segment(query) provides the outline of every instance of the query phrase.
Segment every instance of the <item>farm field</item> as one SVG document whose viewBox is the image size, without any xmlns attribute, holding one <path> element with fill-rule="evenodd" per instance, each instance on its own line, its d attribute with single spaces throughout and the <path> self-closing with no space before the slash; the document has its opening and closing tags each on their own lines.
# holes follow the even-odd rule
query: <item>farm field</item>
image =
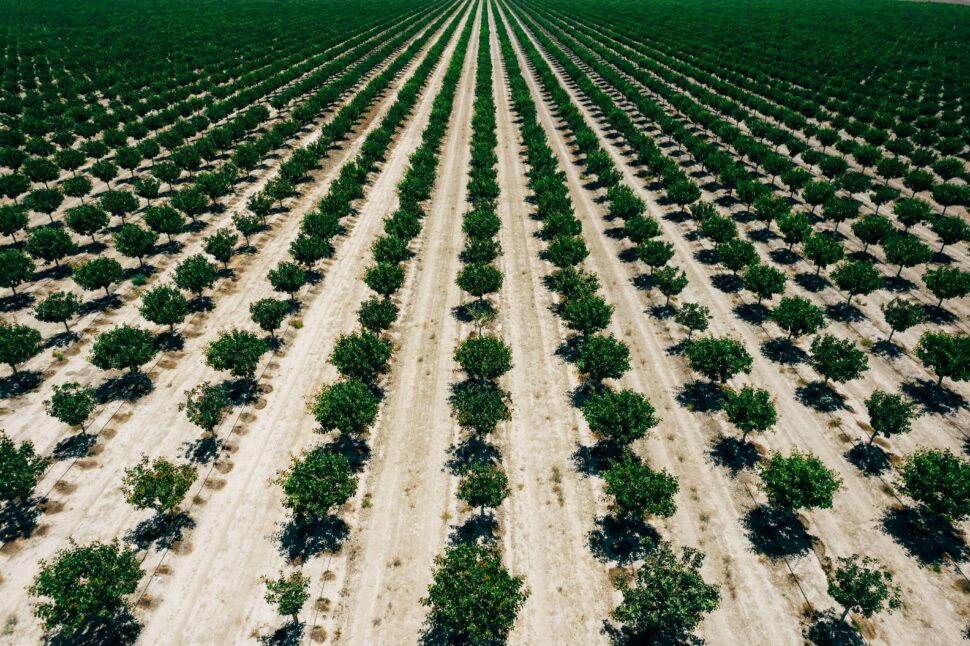
<svg viewBox="0 0 970 646">
<path fill-rule="evenodd" d="M 970 6 L 885 0 L 687 3 L 671 0 L 252 0 L 0 1 L 4 62 L 0 98 L 0 644 L 961 644 L 970 636 Z"/>
</svg>

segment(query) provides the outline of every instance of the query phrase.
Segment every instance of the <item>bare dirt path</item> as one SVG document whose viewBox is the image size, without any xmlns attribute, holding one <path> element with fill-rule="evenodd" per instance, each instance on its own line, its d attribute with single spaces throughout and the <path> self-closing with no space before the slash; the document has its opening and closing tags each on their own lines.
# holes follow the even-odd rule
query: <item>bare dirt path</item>
<svg viewBox="0 0 970 646">
<path fill-rule="evenodd" d="M 844 488 L 836 496 L 834 509 L 810 512 L 809 531 L 821 541 L 814 549 L 831 557 L 854 553 L 877 554 L 895 573 L 903 588 L 906 608 L 892 615 L 882 615 L 874 620 L 875 633 L 866 636 L 893 641 L 917 628 L 957 639 L 965 622 L 967 607 L 965 596 L 960 593 L 962 576 L 946 565 L 939 573 L 923 568 L 881 529 L 885 510 L 896 502 L 885 490 L 879 479 L 864 479 L 843 455 L 850 446 L 847 436 L 830 427 L 831 417 L 813 412 L 796 401 L 796 389 L 806 377 L 788 375 L 753 351 L 754 365 L 751 376 L 738 380 L 766 388 L 775 396 L 780 421 L 777 429 L 762 440 L 764 444 L 787 453 L 794 448 L 812 451 L 843 478 Z M 711 326 L 713 334 L 730 334 L 743 341 L 751 351 L 768 339 L 762 330 L 739 322 L 732 314 L 732 303 L 713 287 L 705 271 L 696 260 L 690 245 L 672 223 L 662 217 L 665 211 L 645 188 L 619 147 L 572 89 L 567 89 L 627 181 L 647 203 L 676 250 L 676 264 L 684 268 L 691 280 L 687 300 L 696 300 L 710 306 L 714 317 Z M 802 586 L 808 593 L 813 605 L 823 608 L 833 605 L 824 592 L 825 580 L 817 559 L 808 557 L 794 562 Z M 755 597 L 760 607 L 765 595 L 741 595 L 748 606 Z M 620 264 L 617 254 L 622 245 L 614 243 L 611 265 Z M 704 471 L 694 474 L 689 482 L 710 479 Z M 743 542 L 731 549 L 733 555 L 751 548 Z M 748 576 L 748 568 L 734 567 L 735 575 Z M 625 289 L 619 287 L 606 292 L 618 294 Z M 594 218 L 594 226 L 601 227 L 601 218 Z M 710 629 L 711 620 L 705 623 L 704 634 Z M 856 404 L 850 411 L 859 412 Z"/>
<path fill-rule="evenodd" d="M 464 327 L 451 313 L 461 302 L 461 293 L 454 280 L 460 267 L 458 255 L 462 247 L 462 217 L 466 207 L 466 189 L 478 37 L 481 6 L 479 2 L 448 128 L 441 146 L 438 181 L 426 216 L 418 263 L 403 296 L 405 302 L 395 340 L 394 368 L 385 389 L 386 397 L 373 435 L 372 454 L 362 484 L 371 506 L 360 513 L 359 528 L 350 544 L 342 578 L 340 591 L 332 629 L 335 642 L 349 644 L 401 644 L 418 642 L 427 610 L 419 602 L 430 584 L 433 558 L 443 549 L 451 529 L 448 520 L 458 514 L 453 494 L 454 480 L 447 466 L 449 446 L 457 440 L 458 430 L 447 403 L 456 369 L 452 354 Z"/>
</svg>

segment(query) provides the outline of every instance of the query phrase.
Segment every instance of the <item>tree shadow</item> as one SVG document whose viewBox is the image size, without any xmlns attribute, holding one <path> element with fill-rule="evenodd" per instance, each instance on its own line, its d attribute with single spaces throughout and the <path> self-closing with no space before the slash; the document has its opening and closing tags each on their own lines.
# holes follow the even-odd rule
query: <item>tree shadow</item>
<svg viewBox="0 0 970 646">
<path fill-rule="evenodd" d="M 101 403 L 120 400 L 127 401 L 136 401 L 148 394 L 154 389 L 154 385 L 146 373 L 138 372 L 132 373 L 128 372 L 121 376 L 109 379 L 101 384 L 95 391 L 96 398 Z"/>
<path fill-rule="evenodd" d="M 33 278 L 35 282 L 39 282 L 47 280 L 59 280 L 70 276 L 73 272 L 73 268 L 67 264 L 62 264 L 48 267 L 35 273 Z"/>
<path fill-rule="evenodd" d="M 472 323 L 476 320 L 475 315 L 476 311 L 480 311 L 489 316 L 495 316 L 497 312 L 493 305 L 486 299 L 481 301 L 475 301 L 458 306 L 452 307 L 452 316 L 458 321 L 464 323 Z"/>
<path fill-rule="evenodd" d="M 135 643 L 143 627 L 128 609 L 123 609 L 110 618 L 97 618 L 69 636 L 58 633 L 46 635 L 44 641 L 47 646 L 76 646 L 81 643 L 87 646 L 122 646 Z"/>
<path fill-rule="evenodd" d="M 796 396 L 800 403 L 819 412 L 833 412 L 839 410 L 843 410 L 847 408 L 844 397 L 830 386 L 820 381 L 815 381 L 797 388 L 795 392 Z"/>
<path fill-rule="evenodd" d="M 465 522 L 458 526 L 454 526 L 448 540 L 451 546 L 473 543 L 494 543 L 496 539 L 498 524 L 494 515 L 490 513 L 472 513 Z"/>
<path fill-rule="evenodd" d="M 657 287 L 656 277 L 654 275 L 647 273 L 642 273 L 632 278 L 631 281 L 633 285 L 642 291 L 649 291 Z"/>
<path fill-rule="evenodd" d="M 724 396 L 721 387 L 711 382 L 695 380 L 683 386 L 676 396 L 677 401 L 686 408 L 694 412 L 712 412 L 720 410 Z"/>
<path fill-rule="evenodd" d="M 610 468 L 611 464 L 622 455 L 622 449 L 612 442 L 606 440 L 602 440 L 591 446 L 581 444 L 573 454 L 572 459 L 577 471 L 588 476 L 597 475 Z"/>
<path fill-rule="evenodd" d="M 782 337 L 768 340 L 761 345 L 761 354 L 770 361 L 784 365 L 793 365 L 804 363 L 808 358 L 808 354 L 787 338 Z"/>
<path fill-rule="evenodd" d="M 23 309 L 33 304 L 36 300 L 33 294 L 27 293 L 19 293 L 0 298 L 0 312 L 11 312 Z"/>
<path fill-rule="evenodd" d="M 501 463 L 501 454 L 499 450 L 482 436 L 476 433 L 469 436 L 466 440 L 450 446 L 448 450 L 449 458 L 445 464 L 453 475 L 459 475 L 465 472 L 470 466 L 480 463 L 497 464 Z"/>
<path fill-rule="evenodd" d="M 795 264 L 800 260 L 800 256 L 791 250 L 786 248 L 772 249 L 768 254 L 772 261 L 777 264 L 788 266 Z"/>
<path fill-rule="evenodd" d="M 182 334 L 178 332 L 167 331 L 157 335 L 154 340 L 154 344 L 155 348 L 162 352 L 177 352 L 184 349 L 185 340 Z"/>
<path fill-rule="evenodd" d="M 44 348 L 63 348 L 80 339 L 80 337 L 75 331 L 64 331 L 53 335 L 44 340 Z"/>
<path fill-rule="evenodd" d="M 192 313 L 198 313 L 211 311 L 214 307 L 213 299 L 209 296 L 205 295 L 200 295 L 188 300 L 187 307 L 188 311 Z"/>
<path fill-rule="evenodd" d="M 842 302 L 837 304 L 830 304 L 825 307 L 825 312 L 828 318 L 835 321 L 844 323 L 857 322 L 865 319 L 865 316 L 856 306 L 849 303 Z"/>
<path fill-rule="evenodd" d="M 725 436 L 718 439 L 713 445 L 709 454 L 714 463 L 719 466 L 727 468 L 734 477 L 743 470 L 753 468 L 760 462 L 761 454 L 753 443 L 729 436 Z"/>
<path fill-rule="evenodd" d="M 83 431 L 61 440 L 57 443 L 51 453 L 51 458 L 57 461 L 82 458 L 87 456 L 97 440 L 96 436 Z"/>
<path fill-rule="evenodd" d="M 959 318 L 957 315 L 943 307 L 934 304 L 924 306 L 927 320 L 935 324 L 946 324 L 956 322 Z"/>
<path fill-rule="evenodd" d="M 903 382 L 901 389 L 907 396 L 922 406 L 927 413 L 945 415 L 958 409 L 967 409 L 967 402 L 963 396 L 936 382 L 925 379 L 920 379 L 910 382 Z"/>
<path fill-rule="evenodd" d="M 659 305 L 651 307 L 650 310 L 650 315 L 659 320 L 667 320 L 671 318 L 676 314 L 676 309 L 671 305 L 668 304 L 664 305 Z"/>
<path fill-rule="evenodd" d="M 175 543 L 183 538 L 183 531 L 195 528 L 195 522 L 186 512 L 172 514 L 168 513 L 158 513 L 150 518 L 143 521 L 125 535 L 124 540 L 143 551 L 148 549 L 154 545 L 161 549 L 169 549 Z"/>
<path fill-rule="evenodd" d="M 258 641 L 264 646 L 299 646 L 302 642 L 305 626 L 305 622 L 295 622 L 291 620 L 267 635 L 259 636 Z"/>
<path fill-rule="evenodd" d="M 677 343 L 671 345 L 666 348 L 666 354 L 673 356 L 677 356 L 685 354 L 690 346 L 691 342 L 685 339 Z"/>
<path fill-rule="evenodd" d="M 78 308 L 78 315 L 83 317 L 95 313 L 99 313 L 109 309 L 115 309 L 121 306 L 122 301 L 116 294 L 112 294 L 104 295 L 97 298 L 86 301 L 80 304 Z"/>
<path fill-rule="evenodd" d="M 660 540 L 660 535 L 654 528 L 639 518 L 609 514 L 595 519 L 596 528 L 590 531 L 588 535 L 591 551 L 598 560 L 606 562 L 613 562 L 623 565 L 628 565 L 645 557 Z"/>
<path fill-rule="evenodd" d="M 623 249 L 616 255 L 623 263 L 634 263 L 639 261 L 638 248 L 630 246 Z"/>
<path fill-rule="evenodd" d="M 204 433 L 202 436 L 192 441 L 183 443 L 184 450 L 183 454 L 186 459 L 195 464 L 208 464 L 218 457 L 222 449 L 222 443 L 218 437 L 213 433 Z"/>
<path fill-rule="evenodd" d="M 855 466 L 867 476 L 878 476 L 884 473 L 890 469 L 892 465 L 889 455 L 880 447 L 875 444 L 857 443 L 845 454 L 846 458 Z"/>
<path fill-rule="evenodd" d="M 736 315 L 742 320 L 753 325 L 761 325 L 770 318 L 770 311 L 765 305 L 755 302 L 739 304 L 733 310 Z"/>
<path fill-rule="evenodd" d="M 694 254 L 695 259 L 706 265 L 716 265 L 720 262 L 720 258 L 718 252 L 711 248 L 705 248 L 697 251 Z"/>
<path fill-rule="evenodd" d="M 884 356 L 890 359 L 894 359 L 902 356 L 905 352 L 903 348 L 895 343 L 884 339 L 874 343 L 871 350 L 873 354 Z"/>
<path fill-rule="evenodd" d="M 292 561 L 299 560 L 303 561 L 323 553 L 338 553 L 344 541 L 349 534 L 349 526 L 336 515 L 329 515 L 323 518 L 295 517 L 285 524 L 276 535 L 280 549 L 280 554 Z"/>
<path fill-rule="evenodd" d="M 970 550 L 959 533 L 949 523 L 933 517 L 919 509 L 904 507 L 895 507 L 887 510 L 882 519 L 883 528 L 908 554 L 925 566 L 939 565 L 948 560 L 960 562 L 970 557 Z"/>
<path fill-rule="evenodd" d="M 41 383 L 43 379 L 41 372 L 23 370 L 0 380 L 0 399 L 14 398 L 25 394 L 36 389 Z"/>
<path fill-rule="evenodd" d="M 332 442 L 320 448 L 338 453 L 346 459 L 354 471 L 360 471 L 371 457 L 371 449 L 365 438 L 358 435 L 341 433 L 339 437 Z"/>
<path fill-rule="evenodd" d="M 826 288 L 831 286 L 830 281 L 823 276 L 810 273 L 799 273 L 794 277 L 794 282 L 807 291 L 815 293 L 819 292 Z"/>
<path fill-rule="evenodd" d="M 753 509 L 745 516 L 744 523 L 750 541 L 756 552 L 773 559 L 804 555 L 812 549 L 814 539 L 806 530 L 804 526 L 795 514 L 786 510 L 774 509 L 764 504 Z"/>
<path fill-rule="evenodd" d="M 866 642 L 862 635 L 846 622 L 840 620 L 838 612 L 832 608 L 827 610 L 814 612 L 811 618 L 813 623 L 803 631 L 804 636 L 808 643 L 818 646 L 864 646 Z"/>
<path fill-rule="evenodd" d="M 23 538 L 29 538 L 38 525 L 38 520 L 44 509 L 44 505 L 47 501 L 43 498 L 39 499 L 31 497 L 25 500 L 7 502 L 0 510 L 0 542 L 5 544 Z"/>
<path fill-rule="evenodd" d="M 724 273 L 716 274 L 711 277 L 711 282 L 714 287 L 722 292 L 730 294 L 739 292 L 743 287 L 743 282 L 741 278 L 734 274 Z"/>
<path fill-rule="evenodd" d="M 764 228 L 759 228 L 748 233 L 747 237 L 751 240 L 755 242 L 767 244 L 769 242 L 778 238 L 777 234 L 770 229 Z"/>
<path fill-rule="evenodd" d="M 706 642 L 697 635 L 685 633 L 672 636 L 659 635 L 648 633 L 636 633 L 626 626 L 616 626 L 603 619 L 601 631 L 612 646 L 703 646 Z"/>
<path fill-rule="evenodd" d="M 883 278 L 883 288 L 890 292 L 896 293 L 909 292 L 913 290 L 916 286 L 913 282 L 901 276 L 887 276 Z"/>
</svg>

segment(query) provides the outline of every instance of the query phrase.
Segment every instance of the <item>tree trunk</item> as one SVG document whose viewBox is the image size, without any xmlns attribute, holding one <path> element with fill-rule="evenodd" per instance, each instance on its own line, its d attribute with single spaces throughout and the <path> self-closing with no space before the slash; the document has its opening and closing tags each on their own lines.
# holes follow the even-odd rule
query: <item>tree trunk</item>
<svg viewBox="0 0 970 646">
<path fill-rule="evenodd" d="M 944 375 L 940 375 L 937 382 L 936 386 L 941 386 L 944 378 Z"/>
<path fill-rule="evenodd" d="M 900 264 L 897 272 L 896 277 L 899 277 L 903 268 L 903 266 L 904 265 Z"/>
<path fill-rule="evenodd" d="M 68 325 L 67 321 L 62 321 L 63 324 L 67 333 L 69 334 L 70 333 L 70 329 Z"/>
<path fill-rule="evenodd" d="M 840 622 L 844 622 L 849 612 L 849 608 L 847 606 L 840 617 Z"/>
</svg>

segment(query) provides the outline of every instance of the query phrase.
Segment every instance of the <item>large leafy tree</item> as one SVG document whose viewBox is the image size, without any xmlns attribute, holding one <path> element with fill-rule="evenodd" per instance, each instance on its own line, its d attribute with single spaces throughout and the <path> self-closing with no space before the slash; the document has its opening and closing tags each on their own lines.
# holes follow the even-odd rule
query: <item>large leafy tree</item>
<svg viewBox="0 0 970 646">
<path fill-rule="evenodd" d="M 127 325 L 123 325 L 114 329 L 100 334 L 94 344 L 90 359 L 92 364 L 104 370 L 117 369 L 115 370 L 128 369 L 132 374 L 137 372 L 139 367 L 149 362 L 156 355 L 158 351 L 154 344 L 154 337 L 149 331 Z"/>
<path fill-rule="evenodd" d="M 98 404 L 94 388 L 75 382 L 68 382 L 63 384 L 55 385 L 50 399 L 44 402 L 46 412 L 53 417 L 70 426 L 80 426 L 84 432 L 86 422 Z"/>
<path fill-rule="evenodd" d="M 620 377 L 630 368 L 629 357 L 629 349 L 626 344 L 610 335 L 597 335 L 589 338 L 582 346 L 576 364 L 581 373 L 595 385 L 600 385 L 603 379 L 611 378 L 615 379 Z"/>
<path fill-rule="evenodd" d="M 18 366 L 41 352 L 41 336 L 38 331 L 28 326 L 0 321 L 0 363 L 8 364 L 16 375 Z"/>
<path fill-rule="evenodd" d="M 788 511 L 803 509 L 821 508 L 826 509 L 832 506 L 833 494 L 841 487 L 841 480 L 816 457 L 810 454 L 795 451 L 787 458 L 777 451 L 761 466 L 762 485 L 768 497 L 769 503 L 772 507 Z"/>
<path fill-rule="evenodd" d="M 613 462 L 603 474 L 606 485 L 606 493 L 610 496 L 617 511 L 623 516 L 641 519 L 648 516 L 671 517 L 676 511 L 675 496 L 680 489 L 676 478 L 664 471 L 655 471 L 639 460 L 631 452 L 625 452 L 622 458 Z"/>
<path fill-rule="evenodd" d="M 910 401 L 897 394 L 891 394 L 877 389 L 865 401 L 872 431 L 869 441 L 870 446 L 878 434 L 887 437 L 907 433 L 911 430 L 911 421 L 920 415 L 915 405 Z"/>
<path fill-rule="evenodd" d="M 562 309 L 562 316 L 569 327 L 586 337 L 606 328 L 609 324 L 614 309 L 601 297 L 594 294 L 588 294 L 567 300 Z"/>
<path fill-rule="evenodd" d="M 263 331 L 268 332 L 275 338 L 275 332 L 280 326 L 283 320 L 291 310 L 291 303 L 279 299 L 269 298 L 264 298 L 255 302 L 250 305 L 250 314 L 252 319 Z"/>
<path fill-rule="evenodd" d="M 127 502 L 137 509 L 152 509 L 163 515 L 179 514 L 180 506 L 197 477 L 196 469 L 190 464 L 177 465 L 162 457 L 150 461 L 148 455 L 143 455 L 139 463 L 125 470 L 123 480 L 123 491 Z"/>
<path fill-rule="evenodd" d="M 747 386 L 738 391 L 726 389 L 724 393 L 723 407 L 731 423 L 742 432 L 742 441 L 746 441 L 748 434 L 752 432 L 760 433 L 769 430 L 777 421 L 777 412 L 773 401 L 768 391 Z"/>
<path fill-rule="evenodd" d="M 456 417 L 460 425 L 479 434 L 486 434 L 492 432 L 499 422 L 511 419 L 511 413 L 508 405 L 509 395 L 493 382 L 485 381 L 474 381 L 460 384 L 455 389 L 451 399 L 451 403 Z"/>
<path fill-rule="evenodd" d="M 388 363 L 393 351 L 390 342 L 369 331 L 364 330 L 356 333 L 339 337 L 330 358 L 331 362 L 343 376 L 353 379 L 358 379 L 367 383 L 371 383 L 388 370 Z"/>
<path fill-rule="evenodd" d="M 184 410 L 189 421 L 198 426 L 207 433 L 212 433 L 222 420 L 231 403 L 228 390 L 223 384 L 214 385 L 207 381 L 200 384 L 185 392 L 186 401 L 179 405 L 179 410 Z"/>
<path fill-rule="evenodd" d="M 379 398 L 368 385 L 357 379 L 349 379 L 324 387 L 316 397 L 313 407 L 314 416 L 324 431 L 337 430 L 345 434 L 356 434 L 365 432 L 376 417 L 380 402 Z"/>
<path fill-rule="evenodd" d="M 30 497 L 36 484 L 48 465 L 48 460 L 36 454 L 32 443 L 28 440 L 18 444 L 0 430 L 0 501 L 6 502 L 26 500 Z"/>
<path fill-rule="evenodd" d="M 288 469 L 280 473 L 276 481 L 284 490 L 284 505 L 293 510 L 294 515 L 300 518 L 311 518 L 320 519 L 330 514 L 333 509 L 343 504 L 357 491 L 357 478 L 348 459 L 341 454 L 323 447 L 293 457 Z"/>
<path fill-rule="evenodd" d="M 929 262 L 932 258 L 933 254 L 932 250 L 918 238 L 912 234 L 896 233 L 888 237 L 883 245 L 887 262 L 899 266 L 895 276 L 899 276 L 904 268 L 912 267 Z"/>
<path fill-rule="evenodd" d="M 490 335 L 480 337 L 467 339 L 459 345 L 455 353 L 455 359 L 471 380 L 496 380 L 512 368 L 511 349 L 500 338 Z"/>
<path fill-rule="evenodd" d="M 804 249 L 805 255 L 817 266 L 816 275 L 819 274 L 822 268 L 838 262 L 844 257 L 844 250 L 841 244 L 834 234 L 827 232 L 820 232 L 812 235 L 805 240 L 804 245 Z"/>
<path fill-rule="evenodd" d="M 19 250 L 13 249 L 0 251 L 0 286 L 8 288 L 15 294 L 18 286 L 32 278 L 35 269 L 35 265 L 31 258 Z"/>
<path fill-rule="evenodd" d="M 100 289 L 104 289 L 106 296 L 110 296 L 110 286 L 121 280 L 124 275 L 124 270 L 118 261 L 104 256 L 101 256 L 81 263 L 75 268 L 73 276 L 76 283 L 85 290 L 92 291 Z"/>
<path fill-rule="evenodd" d="M 45 263 L 54 262 L 55 266 L 59 266 L 60 261 L 67 256 L 76 253 L 77 247 L 67 232 L 60 228 L 46 227 L 39 227 L 32 230 L 26 242 L 26 250 L 33 257 L 43 259 Z"/>
<path fill-rule="evenodd" d="M 893 575 L 874 558 L 866 556 L 853 555 L 849 557 L 840 557 L 834 569 L 827 574 L 829 595 L 844 608 L 839 621 L 844 621 L 850 610 L 868 617 L 884 609 L 891 611 L 902 607 L 900 596 L 900 587 L 893 582 Z"/>
<path fill-rule="evenodd" d="M 139 311 L 146 320 L 159 325 L 165 325 L 169 327 L 170 332 L 174 333 L 175 326 L 183 321 L 188 312 L 188 302 L 179 290 L 166 285 L 161 285 L 153 288 L 142 295 L 142 304 Z"/>
<path fill-rule="evenodd" d="M 918 450 L 907 458 L 901 470 L 901 490 L 919 503 L 925 511 L 947 522 L 959 522 L 970 515 L 970 462 L 954 454 L 948 449 L 943 450 L 924 448 Z"/>
<path fill-rule="evenodd" d="M 144 268 L 144 258 L 152 253 L 158 238 L 156 233 L 133 224 L 124 224 L 114 236 L 115 246 L 119 253 L 128 258 L 136 258 L 140 266 Z"/>
<path fill-rule="evenodd" d="M 944 300 L 964 297 L 970 293 L 970 272 L 966 272 L 957 268 L 939 267 L 925 273 L 922 280 L 930 290 L 939 300 L 936 306 L 941 306 Z"/>
<path fill-rule="evenodd" d="M 934 371 L 938 378 L 938 384 L 942 384 L 943 379 L 948 377 L 956 381 L 965 381 L 970 379 L 970 337 L 963 335 L 954 335 L 943 333 L 926 332 L 922 336 L 916 349 L 917 356 L 923 364 Z"/>
<path fill-rule="evenodd" d="M 76 295 L 69 292 L 57 291 L 52 293 L 39 303 L 35 309 L 35 317 L 41 321 L 51 323 L 60 323 L 64 325 L 66 333 L 71 331 L 68 323 L 77 313 L 80 307 L 80 301 Z"/>
<path fill-rule="evenodd" d="M 466 469 L 462 474 L 457 493 L 457 497 L 470 507 L 479 509 L 481 514 L 484 514 L 486 508 L 497 508 L 509 494 L 508 478 L 502 469 L 496 464 L 485 462 L 476 462 Z"/>
<path fill-rule="evenodd" d="M 699 339 L 691 343 L 687 353 L 689 364 L 692 370 L 700 373 L 713 382 L 723 383 L 740 372 L 749 373 L 752 365 L 752 358 L 741 342 L 726 337 L 720 338 L 713 337 Z"/>
<path fill-rule="evenodd" d="M 65 215 L 65 223 L 71 230 L 79 235 L 89 236 L 93 242 L 96 242 L 95 234 L 109 224 L 109 217 L 104 210 L 93 205 L 81 205 L 68 209 Z"/>
<path fill-rule="evenodd" d="M 627 445 L 645 436 L 649 430 L 661 421 L 655 414 L 655 409 L 643 395 L 630 390 L 615 391 L 604 389 L 592 394 L 583 404 L 581 409 L 591 431 L 617 444 Z"/>
<path fill-rule="evenodd" d="M 917 302 L 911 302 L 897 297 L 882 307 L 885 320 L 890 325 L 891 331 L 887 341 L 891 341 L 893 335 L 897 332 L 902 332 L 910 328 L 923 322 L 926 318 L 926 314 L 923 305 Z"/>
<path fill-rule="evenodd" d="M 825 326 L 826 322 L 823 310 L 812 303 L 807 298 L 797 297 L 784 297 L 772 311 L 770 317 L 778 324 L 780 328 L 788 333 L 788 339 L 814 333 Z"/>
<path fill-rule="evenodd" d="M 759 304 L 766 298 L 770 299 L 775 295 L 783 293 L 787 279 L 786 275 L 781 270 L 762 263 L 750 266 L 746 271 L 743 277 L 744 287 L 757 295 Z"/>
<path fill-rule="evenodd" d="M 268 279 L 274 290 L 289 295 L 292 301 L 297 291 L 306 283 L 306 273 L 303 268 L 294 263 L 288 262 L 280 262 L 276 268 L 268 271 Z"/>
<path fill-rule="evenodd" d="M 832 272 L 832 276 L 839 288 L 848 294 L 846 304 L 850 303 L 853 297 L 859 295 L 866 295 L 880 288 L 882 284 L 882 278 L 879 272 L 871 263 L 862 261 L 845 263 Z"/>
<path fill-rule="evenodd" d="M 265 340 L 253 333 L 245 330 L 231 329 L 220 334 L 219 338 L 209 344 L 205 350 L 206 364 L 217 370 L 225 370 L 235 377 L 246 379 L 253 379 L 261 356 L 268 350 Z"/>
<path fill-rule="evenodd" d="M 478 543 L 463 543 L 448 549 L 444 555 L 436 558 L 433 581 L 421 603 L 430 608 L 429 619 L 432 624 L 448 631 L 457 639 L 473 643 L 488 643 L 505 638 L 512 627 L 518 612 L 529 596 L 523 576 L 512 576 L 503 565 L 498 549 Z"/>
<path fill-rule="evenodd" d="M 841 339 L 828 334 L 817 336 L 812 343 L 809 363 L 817 372 L 823 376 L 826 384 L 831 380 L 842 383 L 855 379 L 868 369 L 868 360 L 864 352 L 858 349 L 852 341 L 847 339 Z"/>
<path fill-rule="evenodd" d="M 291 617 L 294 624 L 298 622 L 299 612 L 309 597 L 309 587 L 310 579 L 299 572 L 293 572 L 289 577 L 282 573 L 276 580 L 264 579 L 266 589 L 265 600 L 277 607 L 278 615 Z"/>
</svg>

